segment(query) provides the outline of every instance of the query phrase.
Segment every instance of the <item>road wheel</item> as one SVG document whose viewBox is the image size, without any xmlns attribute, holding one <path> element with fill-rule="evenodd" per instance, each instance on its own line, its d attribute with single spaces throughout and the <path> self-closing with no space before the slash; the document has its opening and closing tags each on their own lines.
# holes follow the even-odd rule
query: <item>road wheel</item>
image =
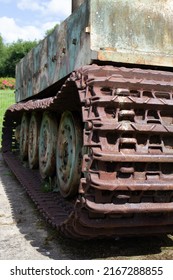
<svg viewBox="0 0 173 280">
<path fill-rule="evenodd" d="M 39 168 L 41 176 L 41 177 L 45 179 L 45 178 L 53 175 L 55 171 L 55 157 L 56 149 L 57 129 L 57 121 L 55 116 L 49 112 L 45 112 L 42 119 L 40 131 L 39 144 Z"/>
<path fill-rule="evenodd" d="M 20 156 L 22 160 L 26 160 L 28 157 L 28 140 L 29 124 L 30 118 L 28 114 L 24 113 L 23 114 L 22 119 L 21 121 L 19 142 Z"/>
<path fill-rule="evenodd" d="M 57 145 L 56 154 L 56 164 L 57 184 L 63 197 L 69 197 L 73 196 L 77 193 L 79 185 L 81 174 L 81 164 L 82 158 L 81 154 L 82 146 L 82 127 L 79 116 L 75 115 L 68 111 L 65 111 L 62 115 L 60 122 L 58 133 Z"/>
<path fill-rule="evenodd" d="M 31 117 L 29 125 L 29 134 L 28 151 L 28 155 L 29 167 L 32 169 L 38 167 L 38 161 L 39 163 L 38 154 L 39 138 L 40 128 L 41 118 L 39 113 L 37 113 L 33 112 Z"/>
</svg>

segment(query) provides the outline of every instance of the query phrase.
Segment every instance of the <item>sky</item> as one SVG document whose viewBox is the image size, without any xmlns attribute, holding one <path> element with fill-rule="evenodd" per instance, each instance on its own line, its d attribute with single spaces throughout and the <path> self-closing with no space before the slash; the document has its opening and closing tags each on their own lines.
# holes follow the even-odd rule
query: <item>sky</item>
<svg viewBox="0 0 173 280">
<path fill-rule="evenodd" d="M 15 42 L 19 39 L 32 41 L 41 39 L 45 37 L 45 32 L 50 29 L 54 27 L 56 24 L 61 22 L 69 16 L 71 12 L 71 0 L 0 0 L 0 35 L 2 36 L 4 43 L 10 43 Z"/>
</svg>

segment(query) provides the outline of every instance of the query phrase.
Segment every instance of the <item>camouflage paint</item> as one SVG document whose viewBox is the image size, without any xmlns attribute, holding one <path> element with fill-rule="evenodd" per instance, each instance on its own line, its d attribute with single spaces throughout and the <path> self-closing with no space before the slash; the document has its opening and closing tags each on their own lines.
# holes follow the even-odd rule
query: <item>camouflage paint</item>
<svg viewBox="0 0 173 280">
<path fill-rule="evenodd" d="M 82 65 L 89 64 L 91 60 L 89 41 L 89 34 L 85 30 L 89 23 L 89 5 L 87 0 L 79 9 L 75 10 L 73 14 L 58 26 L 53 33 L 48 36 L 37 46 L 30 51 L 16 66 L 16 101 L 18 102 L 39 93 L 48 87 L 54 84 L 61 79 L 65 77 L 78 67 Z"/>
<path fill-rule="evenodd" d="M 68 75 L 75 69 L 84 65 L 90 64 L 95 60 L 128 63 L 165 66 L 173 67 L 173 33 L 172 29 L 173 23 L 173 0 L 132 0 L 86 0 L 73 14 L 57 27 L 55 31 L 47 37 L 24 58 L 20 62 L 16 67 L 16 101 L 20 101 L 30 97 L 39 93 Z"/>
</svg>

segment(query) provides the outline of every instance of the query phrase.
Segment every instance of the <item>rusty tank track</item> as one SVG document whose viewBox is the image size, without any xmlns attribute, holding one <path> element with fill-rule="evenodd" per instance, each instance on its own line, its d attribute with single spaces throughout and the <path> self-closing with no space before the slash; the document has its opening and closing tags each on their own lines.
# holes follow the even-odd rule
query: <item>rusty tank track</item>
<svg viewBox="0 0 173 280">
<path fill-rule="evenodd" d="M 4 120 L 2 147 L 3 157 L 20 182 L 25 188 L 28 193 L 48 222 L 69 237 L 84 239 L 148 234 L 173 233 L 173 89 L 173 74 L 168 72 L 151 70 L 121 68 L 110 66 L 102 66 L 92 65 L 84 67 L 73 73 L 55 97 L 51 97 L 38 100 L 31 100 L 13 105 L 6 112 Z M 42 180 L 37 170 L 31 170 L 25 167 L 16 155 L 17 151 L 16 142 L 14 138 L 14 129 L 20 122 L 21 114 L 25 111 L 29 112 L 36 111 L 40 112 L 47 110 L 61 113 L 66 109 L 73 111 L 80 109 L 84 125 L 83 134 L 83 142 L 84 150 L 82 166 L 82 174 L 79 186 L 78 196 L 71 200 L 65 199 L 57 192 L 43 193 L 41 189 Z"/>
</svg>

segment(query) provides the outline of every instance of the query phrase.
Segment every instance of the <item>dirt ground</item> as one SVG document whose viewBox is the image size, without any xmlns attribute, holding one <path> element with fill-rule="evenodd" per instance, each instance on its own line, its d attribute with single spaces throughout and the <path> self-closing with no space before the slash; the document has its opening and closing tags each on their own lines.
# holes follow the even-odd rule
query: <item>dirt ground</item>
<svg viewBox="0 0 173 280">
<path fill-rule="evenodd" d="M 102 259 L 131 259 L 136 260 L 144 259 L 153 260 L 157 259 L 168 260 L 173 260 L 173 235 L 165 235 L 157 237 L 119 238 L 121 239 L 90 241 L 90 245 L 88 242 L 74 241 L 63 237 L 57 232 L 47 225 L 22 187 L 10 171 L 4 162 L 0 153 L 0 260 L 22 260 L 65 260 Z"/>
</svg>

